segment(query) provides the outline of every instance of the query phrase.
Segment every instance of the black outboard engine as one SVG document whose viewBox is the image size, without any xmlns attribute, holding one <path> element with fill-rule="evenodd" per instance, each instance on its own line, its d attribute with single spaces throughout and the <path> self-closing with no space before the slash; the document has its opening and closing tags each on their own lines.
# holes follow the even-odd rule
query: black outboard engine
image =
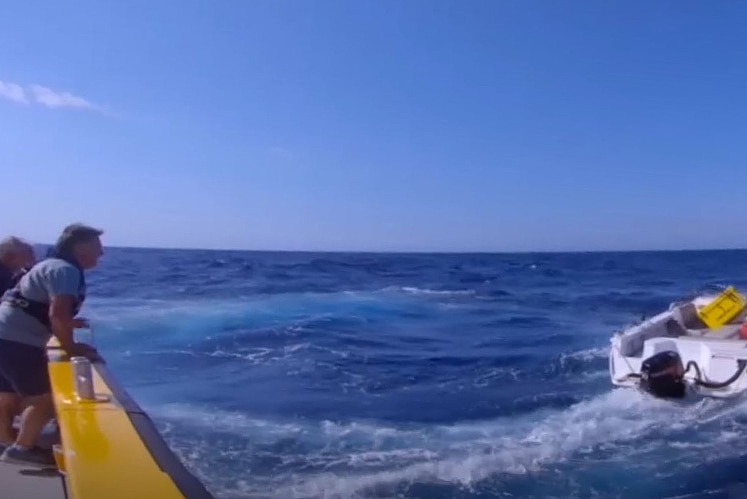
<svg viewBox="0 0 747 499">
<path fill-rule="evenodd" d="M 681 359 L 678 353 L 673 351 L 665 351 L 656 354 L 648 358 L 642 363 L 640 383 L 640 388 L 646 391 L 655 397 L 664 398 L 682 398 L 685 396 L 686 386 L 683 378 L 684 370 Z"/>
</svg>

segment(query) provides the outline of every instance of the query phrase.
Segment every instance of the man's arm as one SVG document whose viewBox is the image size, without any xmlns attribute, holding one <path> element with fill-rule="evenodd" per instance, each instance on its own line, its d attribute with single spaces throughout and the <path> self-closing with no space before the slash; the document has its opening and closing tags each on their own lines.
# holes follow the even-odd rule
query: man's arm
<svg viewBox="0 0 747 499">
<path fill-rule="evenodd" d="M 52 333 L 58 338 L 61 347 L 68 353 L 72 353 L 74 346 L 74 333 L 75 321 L 71 314 L 76 298 L 70 295 L 57 295 L 51 297 L 49 315 Z"/>
<path fill-rule="evenodd" d="M 51 331 L 54 336 L 58 338 L 61 347 L 70 355 L 87 355 L 95 350 L 91 347 L 74 341 L 74 328 L 79 327 L 84 327 L 86 321 L 73 317 L 73 306 L 76 300 L 81 278 L 80 274 L 75 268 L 65 266 L 51 270 L 46 276 L 45 283 L 50 299 L 49 315 Z"/>
</svg>

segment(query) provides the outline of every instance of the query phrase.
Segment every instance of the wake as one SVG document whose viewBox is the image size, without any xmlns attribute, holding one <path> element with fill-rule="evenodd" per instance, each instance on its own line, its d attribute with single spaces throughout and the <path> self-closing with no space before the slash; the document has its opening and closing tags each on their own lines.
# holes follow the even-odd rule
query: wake
<svg viewBox="0 0 747 499">
<path fill-rule="evenodd" d="M 217 484 L 220 497 L 247 496 L 282 498 L 346 498 L 391 497 L 416 484 L 439 484 L 471 489 L 493 479 L 535 473 L 552 464 L 571 463 L 581 458 L 602 459 L 613 450 L 614 459 L 635 461 L 634 457 L 665 446 L 676 450 L 681 460 L 709 454 L 721 457 L 744 446 L 732 443 L 745 440 L 744 434 L 728 426 L 734 419 L 747 417 L 747 410 L 741 402 L 702 400 L 692 406 L 654 399 L 633 390 L 617 389 L 559 411 L 540 411 L 518 419 L 504 418 L 480 422 L 448 425 L 388 427 L 366 422 L 339 423 L 328 421 L 319 423 L 275 422 L 251 418 L 241 414 L 200 410 L 194 407 L 168 406 L 153 410 L 156 416 L 198 430 L 209 430 L 232 434 L 251 442 L 246 454 L 275 454 L 285 464 L 262 470 L 256 468 L 239 480 Z M 209 466 L 210 455 L 190 456 L 199 467 Z"/>
</svg>

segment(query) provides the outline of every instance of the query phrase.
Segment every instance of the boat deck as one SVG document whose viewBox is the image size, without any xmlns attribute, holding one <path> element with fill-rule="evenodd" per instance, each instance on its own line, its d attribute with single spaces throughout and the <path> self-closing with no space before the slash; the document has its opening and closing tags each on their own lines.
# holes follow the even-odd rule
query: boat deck
<svg viewBox="0 0 747 499">
<path fill-rule="evenodd" d="M 0 496 L 4 499 L 46 498 L 53 499 L 68 499 L 66 491 L 67 487 L 63 477 L 55 466 L 44 468 L 27 465 L 23 465 L 0 462 L 0 483 L 2 483 L 2 492 Z M 50 424 L 44 428 L 37 442 L 37 446 L 47 449 L 51 449 L 53 444 L 59 442 L 59 435 L 55 424 Z M 17 431 L 20 422 L 17 417 L 13 424 Z"/>
<path fill-rule="evenodd" d="M 199 480 L 187 470 L 163 439 L 150 419 L 115 379 L 102 360 L 92 363 L 89 375 L 95 391 L 93 398 L 81 398 L 76 385 L 81 376 L 75 373 L 69 358 L 55 344 L 48 345 L 49 373 L 56 416 L 43 430 L 36 444 L 39 448 L 54 449 L 56 465 L 46 468 L 0 462 L 0 499 L 91 499 L 95 498 L 120 499 L 146 498 L 171 499 L 213 499 L 212 495 Z"/>
<path fill-rule="evenodd" d="M 56 499 L 66 499 L 66 487 L 63 482 L 63 478 L 55 467 L 43 469 L 36 467 L 4 463 L 0 463 L 0 483 L 2 483 L 2 499 L 28 499 L 33 498 Z"/>
</svg>

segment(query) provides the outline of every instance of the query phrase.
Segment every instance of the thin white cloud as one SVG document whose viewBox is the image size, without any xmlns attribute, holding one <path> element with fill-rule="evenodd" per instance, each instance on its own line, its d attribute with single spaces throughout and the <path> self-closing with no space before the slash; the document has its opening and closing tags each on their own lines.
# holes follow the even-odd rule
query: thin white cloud
<svg viewBox="0 0 747 499">
<path fill-rule="evenodd" d="M 31 85 L 30 89 L 36 102 L 41 105 L 51 108 L 74 108 L 96 110 L 97 107 L 85 99 L 67 92 L 54 90 L 40 85 Z"/>
<path fill-rule="evenodd" d="M 31 85 L 22 85 L 17 83 L 0 81 L 0 98 L 20 104 L 34 104 L 53 109 L 58 109 L 67 108 L 94 111 L 100 112 L 104 114 L 111 115 L 108 111 L 84 98 L 69 92 L 57 90 L 37 84 Z"/>
<path fill-rule="evenodd" d="M 26 96 L 26 92 L 22 86 L 15 83 L 7 82 L 0 81 L 0 97 L 16 103 L 27 104 L 28 100 Z"/>
</svg>

